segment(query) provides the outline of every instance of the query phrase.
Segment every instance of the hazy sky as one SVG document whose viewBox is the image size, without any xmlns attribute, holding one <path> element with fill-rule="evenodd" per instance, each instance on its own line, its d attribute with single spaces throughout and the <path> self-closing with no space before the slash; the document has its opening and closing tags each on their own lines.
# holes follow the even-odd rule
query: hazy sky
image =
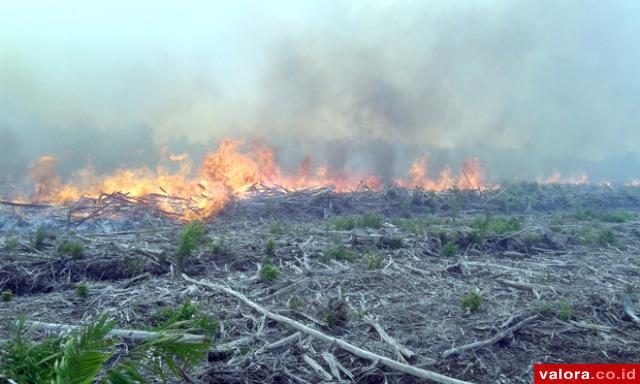
<svg viewBox="0 0 640 384">
<path fill-rule="evenodd" d="M 363 153 L 358 161 L 391 162 L 405 154 L 436 153 L 443 157 L 479 156 L 501 175 L 536 174 L 560 167 L 591 169 L 596 161 L 631 174 L 640 153 L 640 1 L 208 1 L 0 1 L 0 164 L 0 172 L 9 172 L 27 165 L 37 154 L 52 153 L 76 160 L 89 158 L 104 168 L 137 161 L 155 159 L 157 146 L 176 142 L 195 151 L 225 136 L 261 137 L 296 159 L 304 151 L 318 152 L 318 156 L 348 164 L 349 149 Z M 606 177 L 607 167 L 598 168 Z"/>
</svg>

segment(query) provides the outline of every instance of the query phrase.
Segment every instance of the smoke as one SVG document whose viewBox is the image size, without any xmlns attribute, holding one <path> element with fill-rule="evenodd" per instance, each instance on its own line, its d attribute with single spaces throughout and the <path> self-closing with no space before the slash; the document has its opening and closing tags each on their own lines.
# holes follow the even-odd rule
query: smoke
<svg viewBox="0 0 640 384">
<path fill-rule="evenodd" d="M 0 175 L 13 180 L 25 174 L 38 156 L 54 154 L 64 175 L 89 164 L 103 173 L 119 167 L 152 166 L 160 162 L 161 153 L 188 153 L 196 160 L 225 136 L 258 139 L 275 148 L 279 162 L 292 169 L 309 153 L 315 165 L 326 164 L 336 173 L 349 169 L 371 171 L 387 181 L 405 173 L 413 158 L 425 156 L 433 173 L 448 163 L 455 167 L 466 157 L 480 157 L 490 180 L 531 180 L 554 173 L 586 172 L 592 180 L 629 181 L 640 167 L 640 76 L 640 37 L 635 27 L 640 5 L 625 1 L 537 1 L 439 2 L 386 1 L 238 3 L 231 5 L 213 5 L 202 2 L 144 2 L 124 7 L 124 3 L 98 6 L 74 0 L 47 5 L 28 1 L 0 4 Z"/>
</svg>

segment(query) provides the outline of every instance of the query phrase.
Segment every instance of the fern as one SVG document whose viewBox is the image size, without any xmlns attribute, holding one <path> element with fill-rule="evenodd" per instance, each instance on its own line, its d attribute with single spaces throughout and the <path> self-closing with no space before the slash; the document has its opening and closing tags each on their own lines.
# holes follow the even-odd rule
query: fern
<svg viewBox="0 0 640 384">
<path fill-rule="evenodd" d="M 75 331 L 70 334 L 64 346 L 62 358 L 56 361 L 54 368 L 56 375 L 56 379 L 51 383 L 60 384 L 91 384 L 101 370 L 104 363 L 110 358 L 112 354 L 104 351 L 108 349 L 114 343 L 110 340 L 106 339 L 108 333 L 114 326 L 116 322 L 108 321 L 107 315 L 102 315 L 94 322 L 79 332 Z"/>
<path fill-rule="evenodd" d="M 165 384 L 172 375 L 189 382 L 186 372 L 196 364 L 204 360 L 209 343 L 188 343 L 180 342 L 180 334 L 164 334 L 131 347 L 126 353 L 115 359 L 117 352 L 115 345 L 117 341 L 108 337 L 108 333 L 114 328 L 115 322 L 108 319 L 107 315 L 102 315 L 91 324 L 61 337 L 48 338 L 36 344 L 26 340 L 27 330 L 24 318 L 19 320 L 14 338 L 0 346 L 0 378 L 8 377 L 20 384 L 44 383 L 55 384 L 90 384 L 96 382 L 107 384 L 148 384 L 147 376 L 161 379 Z M 116 365 L 108 365 L 111 360 L 119 360 Z"/>
<path fill-rule="evenodd" d="M 53 377 L 53 366 L 54 362 L 61 354 L 59 350 L 62 343 L 62 338 L 58 337 L 50 337 L 35 345 L 27 339 L 29 333 L 26 325 L 26 319 L 22 317 L 16 322 L 16 329 L 13 338 L 0 346 L 0 378 L 5 377 L 11 378 L 20 384 L 33 383 L 48 383 Z"/>
</svg>

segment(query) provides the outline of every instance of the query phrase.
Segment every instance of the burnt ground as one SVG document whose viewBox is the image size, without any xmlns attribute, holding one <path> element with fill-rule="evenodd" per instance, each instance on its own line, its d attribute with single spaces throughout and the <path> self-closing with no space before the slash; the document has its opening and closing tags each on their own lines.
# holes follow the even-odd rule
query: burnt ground
<svg viewBox="0 0 640 384">
<path fill-rule="evenodd" d="M 637 363 L 640 355 L 640 328 L 624 310 L 640 312 L 638 289 L 640 282 L 640 188 L 589 186 L 540 186 L 536 184 L 518 184 L 491 191 L 450 191 L 438 194 L 390 188 L 384 191 L 337 194 L 323 189 L 290 193 L 263 189 L 250 199 L 235 202 L 206 224 L 206 237 L 184 267 L 191 277 L 225 285 L 268 309 L 374 353 L 473 383 L 531 383 L 533 363 Z M 342 364 L 341 380 L 371 383 L 407 383 L 423 381 L 353 355 L 337 347 L 304 335 L 281 347 L 271 345 L 296 331 L 266 318 L 232 297 L 171 277 L 181 223 L 142 207 L 107 211 L 73 220 L 66 208 L 49 208 L 0 206 L 0 288 L 13 290 L 13 301 L 0 303 L 0 319 L 5 319 L 0 337 L 9 337 L 10 320 L 24 313 L 31 320 L 79 325 L 106 311 L 117 320 L 120 328 L 147 329 L 154 313 L 163 308 L 175 307 L 188 298 L 223 325 L 211 349 L 238 339 L 244 342 L 221 353 L 209 353 L 209 360 L 190 374 L 195 383 L 240 382 L 337 382 L 327 362 L 327 352 Z M 257 272 L 271 238 L 275 244 L 272 260 L 281 275 L 275 283 L 262 282 Z M 527 318 L 531 321 L 496 342 L 443 357 L 445 351 L 481 340 L 487 340 Z M 77 257 L 57 251 L 58 244 L 67 238 L 83 243 L 84 253 Z M 382 340 L 373 323 L 411 352 L 403 357 L 391 343 Z M 474 294 L 482 300 L 477 310 L 464 309 L 461 300 Z M 39 250 L 34 247 L 35 230 L 42 225 L 48 234 Z M 83 280 L 89 287 L 89 298 L 78 298 L 74 287 Z M 314 370 L 308 360 L 313 359 L 325 372 Z"/>
</svg>

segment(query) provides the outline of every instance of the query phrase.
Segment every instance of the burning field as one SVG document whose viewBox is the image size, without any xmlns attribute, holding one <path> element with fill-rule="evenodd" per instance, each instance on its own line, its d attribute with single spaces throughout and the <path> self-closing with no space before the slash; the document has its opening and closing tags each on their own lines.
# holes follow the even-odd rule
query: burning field
<svg viewBox="0 0 640 384">
<path fill-rule="evenodd" d="M 631 1 L 404 1 L 176 1 L 96 2 L 61 0 L 54 2 L 0 1 L 0 384 L 295 383 L 532 383 L 535 363 L 637 363 L 640 349 L 640 77 L 639 3 Z"/>
<path fill-rule="evenodd" d="M 190 382 L 213 383 L 314 382 L 353 381 L 357 382 L 530 383 L 533 362 L 635 362 L 640 342 L 637 287 L 640 283 L 637 256 L 640 245 L 640 191 L 637 187 L 523 183 L 491 188 L 482 185 L 432 190 L 391 186 L 370 188 L 363 183 L 348 192 L 336 186 L 316 186 L 252 184 L 239 195 L 231 189 L 236 183 L 228 176 L 217 176 L 226 199 L 211 215 L 189 220 L 163 204 L 184 204 L 188 196 L 157 193 L 144 195 L 113 192 L 60 204 L 4 201 L 0 215 L 2 318 L 7 320 L 1 337 L 11 338 L 11 321 L 23 313 L 34 327 L 55 335 L 66 326 L 89 324 L 103 313 L 116 320 L 115 327 L 136 333 L 117 342 L 130 344 L 142 332 L 168 332 L 207 340 L 203 360 L 190 365 L 177 359 L 181 377 Z M 254 175 L 275 174 L 249 167 Z"/>
</svg>

